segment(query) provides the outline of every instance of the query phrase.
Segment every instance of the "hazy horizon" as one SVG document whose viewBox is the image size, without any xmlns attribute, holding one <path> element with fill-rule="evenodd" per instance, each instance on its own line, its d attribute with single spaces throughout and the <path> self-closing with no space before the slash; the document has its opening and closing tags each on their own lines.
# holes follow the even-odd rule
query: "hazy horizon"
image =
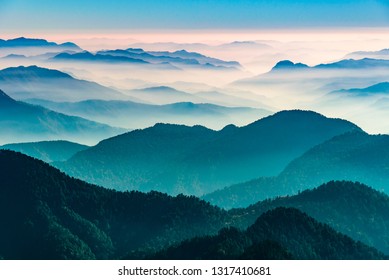
<svg viewBox="0 0 389 280">
<path fill-rule="evenodd" d="M 289 60 L 295 63 L 302 63 L 311 67 L 349 59 L 351 53 L 359 51 L 372 52 L 389 48 L 389 2 L 381 0 L 361 1 L 306 1 L 271 1 L 255 0 L 217 1 L 195 0 L 185 1 L 171 0 L 162 2 L 150 0 L 140 2 L 116 1 L 107 5 L 108 1 L 68 1 L 59 3 L 43 0 L 31 2 L 23 0 L 10 1 L 0 0 L 0 24 L 3 30 L 0 35 L 1 40 L 19 37 L 40 38 L 57 43 L 72 42 L 89 52 L 133 48 L 142 48 L 148 55 L 183 50 L 207 56 L 209 60 L 196 65 L 171 62 L 154 62 L 147 64 L 115 63 L 81 60 L 55 60 L 53 50 L 13 48 L 0 50 L 0 58 L 12 54 L 28 56 L 0 59 L 1 70 L 8 67 L 36 65 L 65 72 L 78 79 L 94 82 L 119 92 L 123 98 L 154 105 L 165 105 L 177 102 L 209 103 L 221 106 L 249 107 L 270 110 L 274 112 L 287 109 L 305 109 L 314 110 L 328 116 L 344 118 L 354 122 L 370 133 L 389 133 L 389 117 L 384 108 L 374 105 L 386 96 L 382 92 L 362 98 L 330 94 L 334 91 L 356 88 L 364 88 L 387 81 L 388 68 L 361 69 L 326 69 L 297 73 L 289 71 L 281 74 L 269 73 L 279 61 Z M 71 94 L 66 95 L 66 85 L 60 94 L 49 96 L 50 88 L 41 84 L 30 84 L 22 81 L 17 86 L 21 92 L 12 92 L 13 84 L 7 84 L 11 96 L 17 99 L 40 98 L 56 102 L 60 101 L 75 102 L 100 96 L 90 89 L 78 92 L 79 88 L 70 88 Z M 211 127 L 221 128 L 233 119 L 235 124 L 243 125 L 253 121 L 253 117 L 240 119 L 227 117 Z M 162 86 L 174 89 L 164 95 L 147 92 L 140 94 L 139 89 Z M 218 58 L 222 63 L 237 62 L 239 66 L 227 67 L 211 64 Z M 124 128 L 141 128 L 140 124 L 126 121 Z M 169 120 L 180 124 L 180 116 Z M 188 124 L 196 123 L 197 119 L 187 120 Z M 117 120 L 122 125 L 124 120 Z M 381 121 L 376 121 L 378 115 Z"/>
</svg>

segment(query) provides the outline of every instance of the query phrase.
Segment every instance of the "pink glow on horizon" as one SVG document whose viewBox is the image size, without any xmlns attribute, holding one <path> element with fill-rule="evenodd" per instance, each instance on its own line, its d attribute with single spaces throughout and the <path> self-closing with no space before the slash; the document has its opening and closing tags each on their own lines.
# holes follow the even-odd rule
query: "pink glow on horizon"
<svg viewBox="0 0 389 280">
<path fill-rule="evenodd" d="M 206 43 L 212 45 L 234 41 L 270 40 L 274 40 L 282 42 L 299 41 L 314 41 L 365 40 L 384 39 L 388 38 L 389 32 L 389 28 L 352 28 L 350 29 L 316 29 L 286 30 L 282 29 L 264 30 L 171 30 L 173 31 L 143 30 L 138 31 L 130 30 L 128 32 L 120 30 L 113 32 L 88 32 L 82 31 L 69 33 L 69 31 L 58 31 L 54 33 L 52 31 L 21 34 L 9 33 L 2 36 L 3 38 L 8 39 L 22 36 L 33 38 L 44 38 L 51 41 L 62 42 L 69 41 L 76 42 L 99 41 L 107 41 L 112 40 L 113 44 L 119 42 L 129 44 L 138 42 L 147 43 L 165 42 L 186 43 Z"/>
</svg>

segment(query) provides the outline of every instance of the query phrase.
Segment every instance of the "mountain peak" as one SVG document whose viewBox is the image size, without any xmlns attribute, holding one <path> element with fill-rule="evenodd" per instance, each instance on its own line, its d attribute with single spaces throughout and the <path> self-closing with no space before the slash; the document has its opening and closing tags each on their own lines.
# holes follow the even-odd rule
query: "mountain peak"
<svg viewBox="0 0 389 280">
<path fill-rule="evenodd" d="M 284 124 L 292 122 L 296 124 L 300 124 L 304 122 L 308 122 L 330 120 L 337 120 L 341 122 L 346 123 L 350 126 L 355 127 L 355 130 L 362 130 L 358 126 L 348 121 L 340 119 L 332 119 L 325 116 L 319 113 L 313 111 L 307 110 L 302 110 L 297 109 L 293 110 L 286 110 L 280 111 L 274 114 L 259 120 L 248 125 L 249 126 L 261 125 L 266 122 L 276 122 L 279 124 Z"/>
<path fill-rule="evenodd" d="M 145 52 L 144 49 L 140 48 L 127 48 L 126 51 L 136 53 L 143 53 Z"/>
<path fill-rule="evenodd" d="M 293 63 L 292 61 L 288 60 L 282 60 L 284 61 L 279 61 L 272 69 L 272 71 L 277 70 L 287 70 L 298 69 L 302 69 L 309 68 L 309 66 L 305 64 L 301 63 Z"/>
<path fill-rule="evenodd" d="M 179 50 L 174 53 L 181 54 L 188 54 L 192 52 L 189 52 L 184 49 L 180 50 Z"/>
</svg>

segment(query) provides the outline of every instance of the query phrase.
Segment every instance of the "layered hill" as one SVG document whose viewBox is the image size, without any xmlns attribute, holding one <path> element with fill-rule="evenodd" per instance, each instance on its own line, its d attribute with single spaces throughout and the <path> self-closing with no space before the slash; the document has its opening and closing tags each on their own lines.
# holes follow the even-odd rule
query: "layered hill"
<svg viewBox="0 0 389 280">
<path fill-rule="evenodd" d="M 345 89 L 333 92 L 330 94 L 337 94 L 342 96 L 357 97 L 364 97 L 380 95 L 385 95 L 385 96 L 389 94 L 389 82 L 384 82 L 376 84 L 375 84 L 365 88 L 359 88 Z"/>
<path fill-rule="evenodd" d="M 316 96 L 317 98 L 329 92 L 336 91 L 346 88 L 364 88 L 370 85 L 385 82 L 389 71 L 389 60 L 385 59 L 380 59 L 365 58 L 361 59 L 345 59 L 338 61 L 311 66 L 301 63 L 295 63 L 288 60 L 280 61 L 267 73 L 236 81 L 231 86 L 244 88 L 271 93 L 271 96 L 278 96 L 290 99 L 289 103 L 294 100 L 294 106 L 301 106 L 301 97 L 311 98 Z M 292 97 L 300 97 L 295 99 Z"/>
<path fill-rule="evenodd" d="M 173 197 L 160 193 L 120 192 L 95 186 L 70 177 L 41 161 L 12 151 L 0 150 L 0 224 L 3 229 L 0 233 L 0 255 L 5 259 L 113 259 L 121 258 L 202 259 L 381 259 L 386 257 L 376 250 L 335 231 L 327 225 L 321 224 L 306 214 L 291 208 L 278 208 L 277 203 L 278 199 L 257 204 L 247 209 L 240 209 L 228 212 L 222 210 L 196 198 L 181 195 Z M 314 209 L 329 223 L 335 226 L 340 217 L 344 222 L 342 226 L 358 234 L 362 232 L 374 240 L 379 235 L 383 237 L 386 231 L 381 231 L 385 225 L 386 206 L 388 199 L 364 186 L 341 188 L 349 182 L 333 187 L 321 187 L 314 191 L 302 193 L 299 197 L 283 199 Z M 242 228 L 249 227 L 243 231 L 228 227 L 234 224 Z M 365 205 L 372 216 L 364 215 Z M 359 208 L 354 206 L 360 200 L 364 201 Z M 348 217 L 355 213 L 359 214 L 353 220 Z M 371 219 L 367 225 L 362 222 L 365 218 Z M 346 192 L 350 192 L 350 196 L 342 196 Z M 347 204 L 351 212 L 347 213 Z"/>
<path fill-rule="evenodd" d="M 184 241 L 180 245 L 168 248 L 155 256 L 158 259 L 279 259 L 318 259 L 322 260 L 327 259 L 335 260 L 342 259 L 380 259 L 385 258 L 384 255 L 373 248 L 369 247 L 346 236 L 338 233 L 328 226 L 320 223 L 307 215 L 294 208 L 286 208 L 280 207 L 262 214 L 246 231 L 240 231 L 233 228 L 220 230 L 219 235 L 192 239 L 188 241 Z"/>
<path fill-rule="evenodd" d="M 176 103 L 165 105 L 155 105 L 139 103 L 128 101 L 110 100 L 112 101 L 100 100 L 89 100 L 77 102 L 55 102 L 44 100 L 30 99 L 26 102 L 43 106 L 52 110 L 66 114 L 85 118 L 110 125 L 124 127 L 129 129 L 150 127 L 158 123 L 171 123 L 189 125 L 201 125 L 215 129 L 220 129 L 228 124 L 243 125 L 272 114 L 268 110 L 243 107 L 227 107 L 210 104 L 196 104 L 189 102 Z"/>
<path fill-rule="evenodd" d="M 387 148 L 389 144 L 389 136 L 385 135 L 370 135 L 360 131 L 356 131 L 337 136 L 314 147 L 299 157 L 290 162 L 288 165 L 278 176 L 269 178 L 260 178 L 240 184 L 234 185 L 204 197 L 204 199 L 222 207 L 244 207 L 261 200 L 277 196 L 296 194 L 300 191 L 313 188 L 332 180 L 342 180 L 357 181 L 369 185 L 375 189 L 389 193 L 389 177 L 387 173 L 387 169 L 389 165 L 389 156 Z"/>
<path fill-rule="evenodd" d="M 375 51 L 358 51 L 350 53 L 346 55 L 346 58 L 353 59 L 361 59 L 365 58 L 380 59 L 388 59 L 389 57 L 389 49 L 381 49 L 383 50 Z"/>
<path fill-rule="evenodd" d="M 66 53 L 62 53 L 55 56 L 52 59 L 56 61 L 71 61 L 88 62 L 111 63 L 128 63 L 132 64 L 136 63 L 141 64 L 164 65 L 170 65 L 174 67 L 189 67 L 205 69 L 237 69 L 241 66 L 238 62 L 232 61 L 225 61 L 218 59 L 205 56 L 199 53 L 190 52 L 183 50 L 172 52 L 165 51 L 159 52 L 152 52 L 137 48 L 130 48 L 126 49 L 105 50 L 94 53 L 86 52 L 87 51 L 72 54 Z"/>
<path fill-rule="evenodd" d="M 13 67 L 0 70 L 0 88 L 6 92 L 12 97 L 18 100 L 33 98 L 46 99 L 56 101 L 77 101 L 89 99 L 105 99 L 103 100 L 121 99 L 125 97 L 117 91 L 100 85 L 96 83 L 77 79 L 67 74 L 57 70 L 44 68 L 33 66 L 24 67 L 23 65 L 18 67 Z"/>
<path fill-rule="evenodd" d="M 131 256 L 139 257 L 140 252 L 152 252 L 165 246 L 196 236 L 216 233 L 226 222 L 227 213 L 194 197 L 179 196 L 174 198 L 161 193 L 118 192 L 91 185 L 69 177 L 43 162 L 12 151 L 0 150 L 0 223 L 2 230 L 0 234 L 0 255 L 6 259 L 115 259 L 131 253 Z"/>
<path fill-rule="evenodd" d="M 7 144 L 0 147 L 2 149 L 6 149 L 22 153 L 41 160 L 47 162 L 64 161 L 68 159 L 78 152 L 85 150 L 88 146 L 66 141 L 57 140 L 59 141 L 47 141 L 37 142 L 19 143 Z"/>
<path fill-rule="evenodd" d="M 283 111 L 255 122 L 243 127 L 228 126 L 218 132 L 198 126 L 190 127 L 175 125 L 158 124 L 153 127 L 128 133 L 103 141 L 97 145 L 79 153 L 64 163 L 58 165 L 62 170 L 75 177 L 104 186 L 123 190 L 134 189 L 145 191 L 150 190 L 157 190 L 173 194 L 181 193 L 201 195 L 221 188 L 227 185 L 244 181 L 257 177 L 277 175 L 291 161 L 312 147 L 335 136 L 349 131 L 360 130 L 357 126 L 344 120 L 327 118 L 314 112 L 306 111 Z"/>
<path fill-rule="evenodd" d="M 77 117 L 69 116 L 52 111 L 39 106 L 34 106 L 20 101 L 16 101 L 0 90 L 0 126 L 2 133 L 1 144 L 13 143 L 16 141 L 25 142 L 34 141 L 63 139 L 86 143 L 94 143 L 102 139 L 124 132 L 124 129 L 115 128 L 102 124 Z"/>
<path fill-rule="evenodd" d="M 344 181 L 332 181 L 311 190 L 307 190 L 293 196 L 288 196 L 265 200 L 252 205 L 248 208 L 236 209 L 232 210 L 230 214 L 237 219 L 237 224 L 244 228 L 251 225 L 259 216 L 269 210 L 279 207 L 294 207 L 306 213 L 310 216 L 321 222 L 329 225 L 338 231 L 364 243 L 374 247 L 389 255 L 389 245 L 386 235 L 387 230 L 389 226 L 389 196 L 363 184 Z"/>
<path fill-rule="evenodd" d="M 44 49 L 45 51 L 50 50 L 63 51 L 67 50 L 74 51 L 80 51 L 81 49 L 76 44 L 69 42 L 58 44 L 54 42 L 48 42 L 48 40 L 31 38 L 20 37 L 17 38 L 5 40 L 0 39 L 0 48 L 15 49 L 15 50 L 20 49 L 32 49 L 30 48 L 39 49 Z"/>
</svg>

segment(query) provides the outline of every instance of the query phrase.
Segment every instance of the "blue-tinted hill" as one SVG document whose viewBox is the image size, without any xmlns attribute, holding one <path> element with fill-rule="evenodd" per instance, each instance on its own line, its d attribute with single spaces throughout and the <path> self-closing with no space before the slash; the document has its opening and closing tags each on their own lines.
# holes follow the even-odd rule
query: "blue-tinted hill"
<svg viewBox="0 0 389 280">
<path fill-rule="evenodd" d="M 13 39 L 5 40 L 0 39 L 0 48 L 26 48 L 30 47 L 51 48 L 55 48 L 73 50 L 81 50 L 80 47 L 73 43 L 69 42 L 59 44 L 42 39 L 36 39 L 21 37 Z"/>
<path fill-rule="evenodd" d="M 208 201 L 220 206 L 228 208 L 235 207 L 245 207 L 260 200 L 280 196 L 296 194 L 300 191 L 313 188 L 332 180 L 342 180 L 357 181 L 389 194 L 389 177 L 387 171 L 389 164 L 389 153 L 387 148 L 389 145 L 389 135 L 370 135 L 360 131 L 356 131 L 337 136 L 312 148 L 299 157 L 290 162 L 284 170 L 277 177 L 270 177 L 260 178 L 240 184 L 231 186 L 203 197 Z"/>
<path fill-rule="evenodd" d="M 299 63 L 293 63 L 293 62 L 288 60 L 284 60 L 277 63 L 272 69 L 272 71 L 281 71 L 299 69 L 297 70 L 309 68 L 309 66 L 305 64 Z"/>
<path fill-rule="evenodd" d="M 22 102 L 14 100 L 0 90 L 0 128 L 2 132 L 1 144 L 21 142 L 64 139 L 92 143 L 107 137 L 115 135 L 124 131 L 123 129 L 119 129 L 77 117 L 69 116 L 52 111 L 39 106 L 35 106 Z"/>
<path fill-rule="evenodd" d="M 345 89 L 332 92 L 330 93 L 333 94 L 339 94 L 348 96 L 353 97 L 362 97 L 387 94 L 389 93 L 389 82 L 384 82 L 376 84 L 365 88 L 359 88 Z"/>
<path fill-rule="evenodd" d="M 192 239 L 181 243 L 180 245 L 171 247 L 157 254 L 154 258 L 159 259 L 251 259 L 257 260 L 276 259 L 318 259 L 323 260 L 328 259 L 332 260 L 347 259 L 380 259 L 385 258 L 383 254 L 372 248 L 365 245 L 337 232 L 328 226 L 320 223 L 299 210 L 292 208 L 280 207 L 262 214 L 246 231 L 242 231 L 232 228 L 227 228 L 220 231 L 218 235 Z"/>
<path fill-rule="evenodd" d="M 152 126 L 158 122 L 191 125 L 199 124 L 211 128 L 220 128 L 231 123 L 238 125 L 242 125 L 271 114 L 269 110 L 241 107 L 227 107 L 210 104 L 209 103 L 195 104 L 191 102 L 182 102 L 164 105 L 155 105 L 124 101 L 89 100 L 77 102 L 53 102 L 45 100 L 30 99 L 26 101 L 32 104 L 36 104 L 64 114 L 77 116 L 104 123 L 114 126 L 118 126 L 128 128 L 143 128 Z M 162 92 L 153 91 L 154 95 Z M 143 93 L 139 91 L 138 97 Z M 165 96 L 165 91 L 161 93 Z"/>
<path fill-rule="evenodd" d="M 38 159 L 48 162 L 63 161 L 67 160 L 75 154 L 80 151 L 85 150 L 88 146 L 75 143 L 67 141 L 57 140 L 59 141 L 51 141 L 33 142 L 21 143 L 7 144 L 0 147 L 3 149 L 7 149 L 25 154 Z"/>
<path fill-rule="evenodd" d="M 344 120 L 327 118 L 317 113 L 306 111 L 283 111 L 255 122 L 243 127 L 229 127 L 219 131 L 215 131 L 199 126 L 190 127 L 165 124 L 158 124 L 153 127 L 142 130 L 138 130 L 103 141 L 96 146 L 79 153 L 69 160 L 58 167 L 73 176 L 108 187 L 119 189 L 157 190 L 173 194 L 182 193 L 199 195 L 211 192 L 230 184 L 245 181 L 256 177 L 277 175 L 292 160 L 314 146 L 347 131 L 360 130 L 357 126 Z M 99 161 L 99 165 L 94 164 Z"/>
<path fill-rule="evenodd" d="M 76 101 L 90 99 L 118 99 L 123 98 L 123 95 L 119 92 L 113 89 L 102 86 L 96 83 L 74 78 L 68 74 L 57 70 L 44 68 L 33 65 L 27 67 L 23 66 L 6 68 L 7 69 L 0 70 L 0 88 L 5 91 L 14 98 L 19 100 L 33 98 L 37 98 L 58 101 Z"/>
<path fill-rule="evenodd" d="M 351 237 L 356 240 L 363 242 L 378 249 L 386 254 L 389 254 L 389 244 L 386 234 L 386 229 L 389 225 L 389 196 L 363 184 L 344 181 L 332 181 L 311 190 L 307 190 L 293 196 L 286 196 L 265 200 L 254 204 L 246 208 L 231 210 L 233 216 L 240 217 L 239 222 L 241 225 L 250 226 L 259 216 L 267 211 L 280 207 L 294 207 L 306 213 L 321 222 L 329 225 L 338 231 Z"/>
<path fill-rule="evenodd" d="M 99 187 L 72 178 L 43 162 L 16 152 L 0 150 L 0 177 L 2 181 L 0 191 L 0 224 L 3 229 L 0 233 L 0 256 L 5 259 L 113 259 L 123 258 L 138 259 L 142 258 L 193 259 L 348 259 L 381 259 L 386 257 L 376 250 L 336 232 L 327 225 L 322 224 L 296 209 L 281 207 L 259 215 L 257 208 L 242 209 L 243 215 L 222 210 L 196 198 L 180 195 L 173 197 L 157 192 L 144 193 L 138 192 L 120 192 Z M 226 227 L 234 224 L 244 228 L 256 213 L 260 216 L 244 231 Z M 333 188 L 335 198 L 338 191 L 340 197 L 343 191 Z M 314 201 L 307 194 L 303 200 L 307 202 Z M 351 219 L 344 224 L 353 226 L 356 222 Z M 369 199 L 374 199 L 371 192 L 365 192 Z M 378 218 L 382 207 L 380 203 L 377 209 Z M 156 251 L 173 246 L 155 255 Z M 324 192 L 318 190 L 318 196 Z M 324 205 L 318 200 L 318 206 Z M 382 225 L 381 221 L 377 221 L 377 225 Z M 327 217 L 331 218 L 332 210 Z"/>
<path fill-rule="evenodd" d="M 74 61 L 86 61 L 93 62 L 114 63 L 130 63 L 143 64 L 147 64 L 149 63 L 141 59 L 138 59 L 124 56 L 110 55 L 93 54 L 89 52 L 85 51 L 85 52 L 71 54 L 67 53 L 61 53 L 57 55 L 52 58 L 53 60 Z"/>
</svg>

